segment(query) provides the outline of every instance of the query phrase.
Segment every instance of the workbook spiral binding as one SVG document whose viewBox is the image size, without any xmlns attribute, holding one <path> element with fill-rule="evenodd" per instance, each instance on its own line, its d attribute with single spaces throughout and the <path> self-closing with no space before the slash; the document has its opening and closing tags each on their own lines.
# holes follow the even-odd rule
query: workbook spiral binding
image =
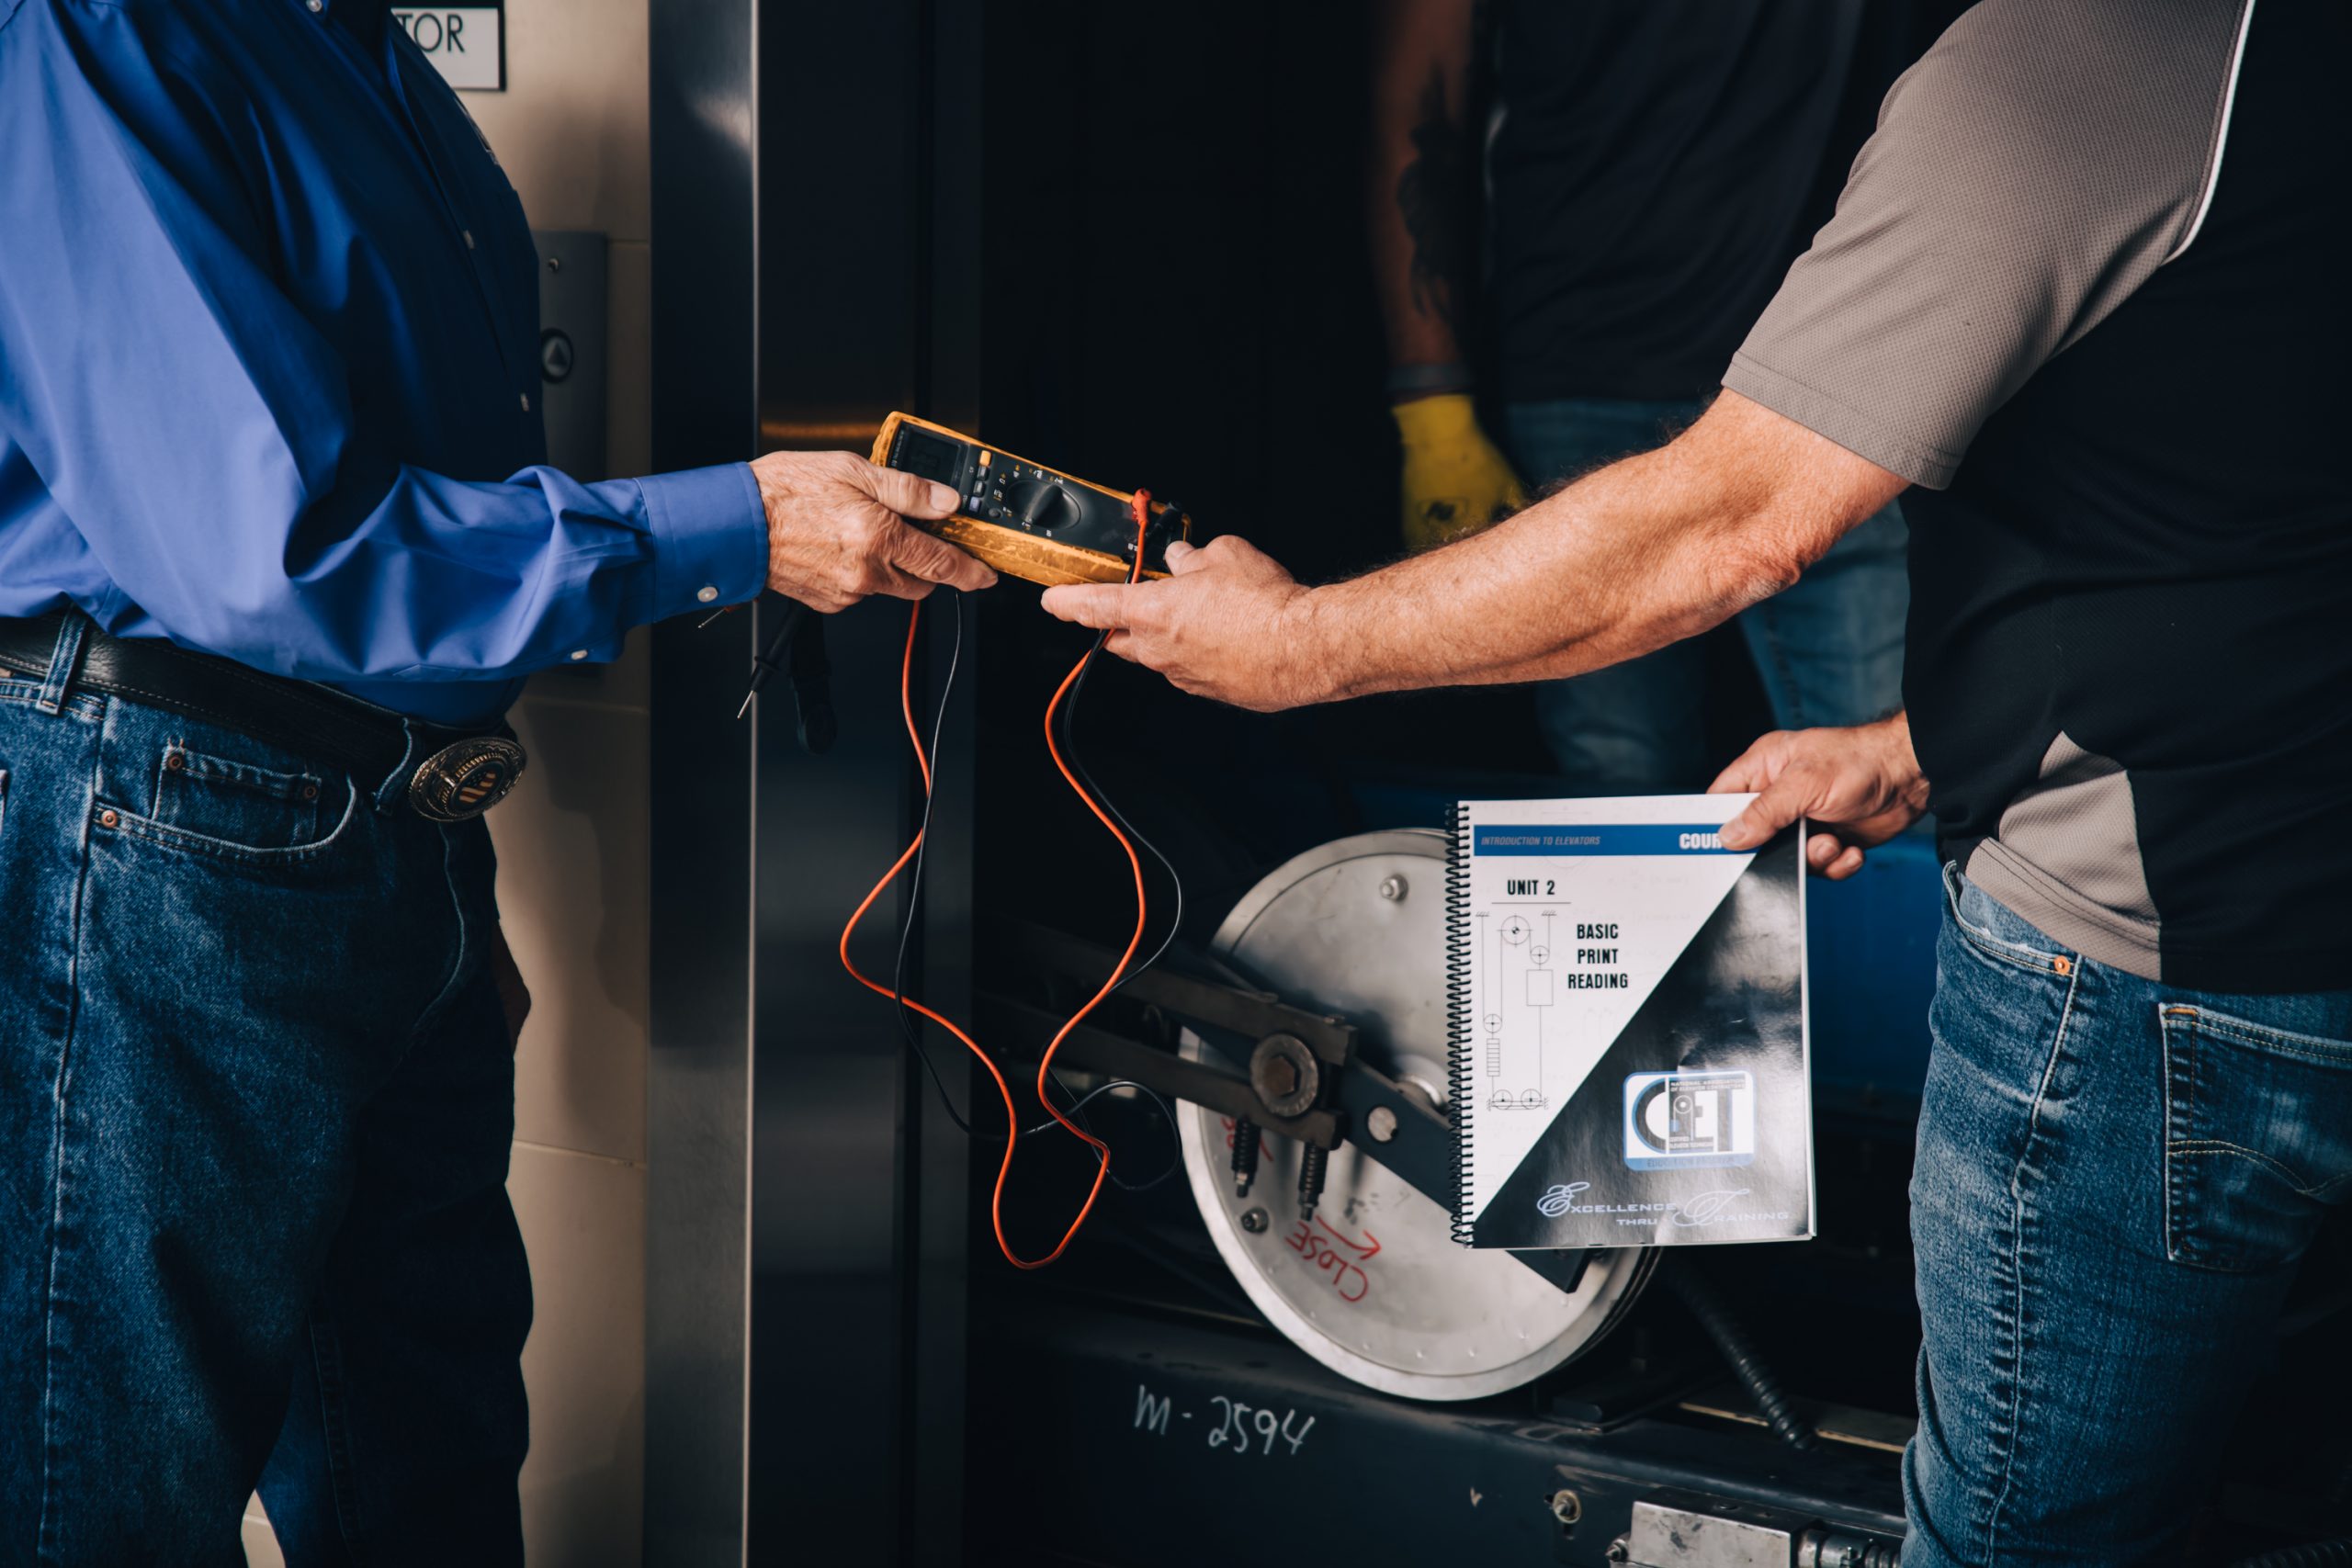
<svg viewBox="0 0 2352 1568">
<path fill-rule="evenodd" d="M 1453 1190 L 1453 1238 L 1464 1247 L 1474 1240 L 1465 1214 L 1474 1152 L 1470 1116 L 1476 1080 L 1469 1069 L 1473 1015 L 1469 979 L 1471 908 L 1468 859 L 1461 851 L 1467 821 L 1467 805 L 1457 805 L 1450 815 L 1446 877 L 1447 1009 L 1449 1049 L 1449 1112 L 1453 1132 L 1450 1162 Z"/>
</svg>

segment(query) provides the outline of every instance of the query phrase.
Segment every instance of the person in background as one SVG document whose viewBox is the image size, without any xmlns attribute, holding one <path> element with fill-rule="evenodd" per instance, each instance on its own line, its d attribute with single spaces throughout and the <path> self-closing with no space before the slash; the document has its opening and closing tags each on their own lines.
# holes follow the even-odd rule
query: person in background
<svg viewBox="0 0 2352 1568">
<path fill-rule="evenodd" d="M 514 1001 L 483 821 L 525 761 L 500 716 L 534 670 L 614 658 L 634 625 L 749 601 L 765 586 L 827 612 L 865 596 L 988 586 L 989 569 L 904 520 L 946 516 L 956 493 L 845 454 L 791 454 L 640 479 L 585 482 L 544 467 L 537 257 L 520 203 L 466 112 L 381 0 L 0 0 L 0 904 L 9 932 L 0 961 L 0 1565 L 241 1562 L 240 1521 L 256 1484 L 289 1563 L 519 1563 L 530 1277 L 504 1184 L 514 1126 Z"/>
<path fill-rule="evenodd" d="M 1404 539 L 1418 551 L 1488 525 L 1524 505 L 1521 477 L 1541 491 L 1607 460 L 1658 446 L 1696 419 L 1745 333 L 1829 209 L 1907 39 L 1906 7 L 1859 0 L 1383 0 L 1375 21 L 1373 152 L 1369 195 L 1372 245 L 1392 366 L 1389 389 L 1403 450 Z M 1899 706 L 1905 588 L 1904 520 L 1891 502 L 1790 589 L 1737 617 L 1776 722 L 1783 728 L 1858 724 Z M 1706 657 L 1694 642 L 1536 690 L 1537 714 L 1550 753 L 1575 794 L 1689 791 L 1703 785 Z M 1479 424 L 1469 361 L 1492 358 L 1508 458 Z M 1476 124 L 1486 60 L 1495 61 L 1491 114 Z M 1491 320 L 1492 355 L 1470 322 Z M 1479 243 L 1483 162 L 1486 244 Z"/>
</svg>

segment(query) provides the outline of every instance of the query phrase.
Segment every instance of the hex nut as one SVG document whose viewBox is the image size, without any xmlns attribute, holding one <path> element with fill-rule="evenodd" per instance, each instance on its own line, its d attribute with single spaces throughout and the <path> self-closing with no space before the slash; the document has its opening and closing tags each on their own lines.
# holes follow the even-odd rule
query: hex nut
<svg viewBox="0 0 2352 1568">
<path fill-rule="evenodd" d="M 1289 1034 L 1276 1033 L 1261 1041 L 1253 1053 L 1250 1065 L 1251 1088 L 1272 1114 L 1283 1117 L 1299 1117 L 1314 1106 L 1320 1090 L 1320 1065 L 1302 1041 Z"/>
</svg>

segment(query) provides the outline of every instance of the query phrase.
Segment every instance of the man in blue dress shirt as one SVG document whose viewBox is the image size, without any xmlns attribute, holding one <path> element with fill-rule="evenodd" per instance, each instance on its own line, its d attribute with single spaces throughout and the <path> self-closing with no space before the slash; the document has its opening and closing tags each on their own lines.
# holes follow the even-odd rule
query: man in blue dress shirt
<svg viewBox="0 0 2352 1568">
<path fill-rule="evenodd" d="M 521 766 L 498 718 L 533 670 L 614 657 L 632 626 L 778 591 L 829 612 L 866 595 L 986 587 L 988 570 L 903 521 L 950 512 L 952 492 L 841 454 L 791 456 L 634 480 L 582 483 L 542 466 L 536 258 L 518 200 L 458 103 L 377 0 L 0 0 L 0 906 L 9 935 L 0 954 L 0 1563 L 236 1562 L 243 1501 L 257 1483 L 290 1562 L 520 1561 L 515 1478 L 527 1437 L 517 1357 L 530 1321 L 528 1274 L 503 1186 L 512 1116 L 510 1039 L 497 997 L 491 850 L 479 817 Z"/>
</svg>

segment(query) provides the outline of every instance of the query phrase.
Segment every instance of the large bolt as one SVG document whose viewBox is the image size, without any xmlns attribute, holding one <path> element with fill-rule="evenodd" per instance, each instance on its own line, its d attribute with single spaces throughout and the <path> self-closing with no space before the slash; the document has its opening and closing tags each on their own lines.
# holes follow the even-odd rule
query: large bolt
<svg viewBox="0 0 2352 1568">
<path fill-rule="evenodd" d="M 1303 1042 L 1292 1035 L 1277 1033 L 1261 1040 L 1252 1054 L 1250 1071 L 1253 1089 L 1269 1111 L 1278 1117 L 1300 1117 L 1314 1106 L 1320 1088 L 1320 1068 L 1315 1057 Z"/>
<path fill-rule="evenodd" d="M 1263 1207 L 1253 1206 L 1242 1213 L 1240 1223 L 1245 1232 L 1251 1234 L 1262 1234 L 1267 1228 L 1270 1220 L 1266 1211 Z"/>
</svg>

